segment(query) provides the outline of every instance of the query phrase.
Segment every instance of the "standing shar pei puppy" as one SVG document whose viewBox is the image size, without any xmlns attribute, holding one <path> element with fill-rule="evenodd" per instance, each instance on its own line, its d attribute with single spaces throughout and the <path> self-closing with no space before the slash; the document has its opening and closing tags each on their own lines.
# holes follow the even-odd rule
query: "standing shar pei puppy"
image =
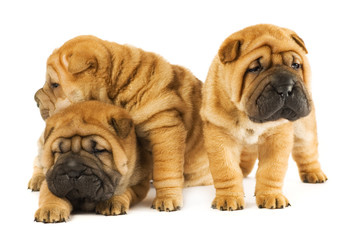
<svg viewBox="0 0 359 240">
<path fill-rule="evenodd" d="M 258 169 L 256 175 L 256 187 L 255 192 L 257 205 L 261 208 L 282 208 L 289 205 L 287 198 L 282 194 L 282 188 L 290 152 L 297 164 L 302 181 L 312 183 L 320 183 L 328 180 L 321 169 L 318 160 L 316 122 L 313 102 L 311 97 L 309 64 L 305 55 L 307 51 L 303 41 L 293 31 L 271 25 L 256 25 L 235 33 L 228 37 L 222 44 L 210 67 L 207 79 L 204 85 L 201 113 L 204 123 L 204 137 L 210 163 L 210 168 L 216 190 L 216 196 L 212 204 L 213 208 L 224 210 L 236 210 L 244 208 L 244 195 L 242 183 L 243 176 L 247 176 L 251 171 L 257 158 L 259 159 Z"/>
<path fill-rule="evenodd" d="M 46 118 L 53 113 L 73 103 L 89 100 L 97 100 L 122 107 L 128 111 L 133 119 L 141 147 L 153 158 L 153 183 L 156 189 L 156 195 L 152 207 L 159 210 L 172 211 L 182 208 L 182 185 L 189 186 L 210 184 L 212 180 L 210 174 L 206 152 L 204 148 L 202 130 L 202 123 L 199 113 L 201 101 L 201 87 L 202 83 L 183 67 L 172 65 L 159 56 L 128 45 L 122 45 L 102 40 L 92 36 L 81 36 L 68 41 L 60 48 L 54 51 L 47 61 L 47 77 L 45 85 L 36 93 L 35 98 L 38 103 L 42 116 Z M 36 163 L 33 177 L 30 182 L 29 187 L 35 189 L 42 177 Z"/>
<path fill-rule="evenodd" d="M 77 103 L 54 115 L 46 121 L 43 152 L 40 157 L 40 161 L 47 179 L 42 183 L 40 191 L 39 208 L 35 215 L 35 220 L 43 222 L 59 222 L 66 221 L 73 209 L 92 210 L 105 215 L 112 215 L 125 214 L 131 205 L 143 199 L 149 190 L 151 166 L 150 159 L 138 156 L 135 131 L 132 120 L 128 113 L 120 107 L 96 101 L 86 101 L 88 102 Z"/>
</svg>

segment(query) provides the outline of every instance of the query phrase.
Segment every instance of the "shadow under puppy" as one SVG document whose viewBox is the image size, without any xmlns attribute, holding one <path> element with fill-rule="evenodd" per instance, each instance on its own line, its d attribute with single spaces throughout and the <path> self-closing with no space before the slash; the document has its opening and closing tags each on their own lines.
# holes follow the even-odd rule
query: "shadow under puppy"
<svg viewBox="0 0 359 240">
<path fill-rule="evenodd" d="M 47 180 L 42 183 L 40 190 L 39 207 L 35 214 L 35 221 L 49 223 L 66 221 L 73 209 L 92 211 L 105 215 L 115 215 L 126 214 L 130 206 L 138 202 L 144 198 L 149 190 L 150 176 L 152 169 L 151 159 L 139 155 L 133 121 L 128 113 L 119 107 L 95 101 L 89 101 L 74 104 L 46 120 L 46 127 L 44 135 L 44 146 L 40 161 Z"/>
</svg>

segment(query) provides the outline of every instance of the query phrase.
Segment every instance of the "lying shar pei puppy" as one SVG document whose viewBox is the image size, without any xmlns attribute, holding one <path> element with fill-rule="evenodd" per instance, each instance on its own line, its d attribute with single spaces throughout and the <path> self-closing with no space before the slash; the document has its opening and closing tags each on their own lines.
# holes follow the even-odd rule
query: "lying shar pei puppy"
<svg viewBox="0 0 359 240">
<path fill-rule="evenodd" d="M 96 101 L 88 101 L 74 104 L 57 114 L 47 119 L 44 140 L 43 152 L 40 157 L 40 163 L 43 168 L 46 179 L 42 184 L 40 191 L 39 208 L 35 215 L 35 221 L 47 222 L 59 222 L 66 221 L 73 209 L 78 209 L 90 211 L 95 209 L 98 214 L 113 215 L 126 214 L 131 205 L 143 199 L 146 195 L 149 189 L 151 169 L 152 165 L 149 159 L 138 154 L 134 125 L 129 114 L 120 107 Z"/>
<path fill-rule="evenodd" d="M 312 183 L 322 183 L 328 179 L 320 168 L 318 160 L 317 138 L 315 113 L 311 95 L 310 80 L 310 68 L 305 54 L 307 53 L 304 43 L 293 31 L 271 25 L 256 25 L 242 30 L 231 35 L 223 42 L 209 70 L 208 76 L 204 86 L 201 113 L 204 123 L 204 130 L 205 142 L 210 163 L 210 168 L 216 190 L 216 196 L 212 204 L 213 208 L 224 210 L 236 210 L 244 208 L 244 195 L 242 183 L 243 176 L 247 176 L 251 171 L 257 158 L 259 159 L 258 169 L 256 175 L 256 185 L 255 192 L 257 205 L 261 208 L 282 208 L 290 205 L 287 199 L 282 193 L 282 188 L 290 152 L 297 164 L 302 181 Z"/>
<path fill-rule="evenodd" d="M 43 118 L 46 118 L 55 112 L 73 103 L 89 100 L 97 100 L 119 106 L 127 110 L 133 119 L 137 136 L 141 145 L 153 159 L 153 183 L 156 189 L 156 195 L 152 207 L 161 211 L 175 211 L 182 207 L 182 186 L 207 185 L 213 183 L 209 169 L 207 155 L 204 147 L 202 129 L 202 123 L 199 113 L 201 101 L 201 89 L 202 83 L 183 67 L 172 65 L 156 54 L 144 51 L 135 47 L 104 41 L 92 36 L 81 36 L 68 41 L 60 48 L 54 51 L 47 61 L 47 79 L 45 85 L 35 95 Z M 29 183 L 29 187 L 35 190 L 41 180 L 41 172 L 35 163 L 34 176 Z"/>
</svg>

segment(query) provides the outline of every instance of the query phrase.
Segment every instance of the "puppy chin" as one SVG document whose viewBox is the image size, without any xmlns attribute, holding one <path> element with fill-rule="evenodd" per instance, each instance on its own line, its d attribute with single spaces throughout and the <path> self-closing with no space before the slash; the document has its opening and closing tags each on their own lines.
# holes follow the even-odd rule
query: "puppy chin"
<svg viewBox="0 0 359 240">
<path fill-rule="evenodd" d="M 45 120 L 50 116 L 49 111 L 50 113 L 49 109 L 41 109 L 40 112 L 42 119 Z"/>
<path fill-rule="evenodd" d="M 115 191 L 115 189 L 120 179 L 120 176 L 111 177 L 107 174 L 98 166 L 94 160 L 84 157 L 72 154 L 65 154 L 59 158 L 56 163 L 46 174 L 46 181 L 51 192 L 58 197 L 67 199 L 76 207 L 90 203 L 94 203 L 106 200 L 112 197 Z"/>
</svg>

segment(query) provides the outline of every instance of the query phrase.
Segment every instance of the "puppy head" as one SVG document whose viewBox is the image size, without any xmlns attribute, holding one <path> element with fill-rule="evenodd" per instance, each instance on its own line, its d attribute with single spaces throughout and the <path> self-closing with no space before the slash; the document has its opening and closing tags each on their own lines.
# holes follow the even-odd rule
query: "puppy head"
<svg viewBox="0 0 359 240">
<path fill-rule="evenodd" d="M 83 200 L 94 202 L 102 201 L 110 198 L 114 193 L 121 194 L 127 187 L 134 170 L 137 159 L 136 138 L 132 121 L 130 117 L 124 110 L 112 105 L 93 101 L 76 103 L 47 119 L 46 124 L 44 151 L 40 160 L 45 169 L 47 183 L 51 192 L 57 196 L 62 198 L 66 198 L 73 202 Z"/>
<path fill-rule="evenodd" d="M 224 80 L 227 85 L 227 91 L 231 98 L 238 108 L 246 113 L 253 122 L 261 122 L 274 121 L 280 119 L 286 119 L 294 121 L 309 114 L 312 107 L 310 92 L 310 70 L 308 62 L 305 56 L 307 50 L 302 39 L 293 31 L 271 25 L 256 25 L 242 30 L 233 34 L 224 41 L 219 50 L 218 55 L 221 66 L 224 70 Z"/>
<path fill-rule="evenodd" d="M 111 60 L 111 56 L 103 41 L 93 36 L 80 36 L 66 42 L 61 48 L 55 50 L 50 56 L 47 61 L 46 81 L 44 85 L 35 95 L 35 99 L 40 109 L 41 114 L 44 119 L 65 108 L 72 103 L 94 99 L 105 102 L 110 102 L 107 96 L 107 92 L 106 83 L 110 77 Z"/>
</svg>

